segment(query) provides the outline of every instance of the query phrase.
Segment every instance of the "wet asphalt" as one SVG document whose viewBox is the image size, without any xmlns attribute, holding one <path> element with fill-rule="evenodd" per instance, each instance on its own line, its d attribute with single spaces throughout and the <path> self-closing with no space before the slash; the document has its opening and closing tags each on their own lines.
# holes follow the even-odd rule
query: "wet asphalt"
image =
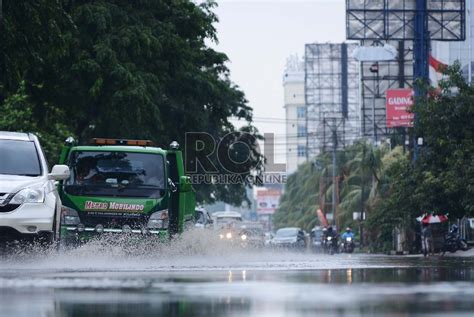
<svg viewBox="0 0 474 317">
<path fill-rule="evenodd" d="M 0 316 L 169 316 L 173 317 L 196 316 L 427 316 L 474 316 L 474 258 L 461 253 L 465 257 L 445 257 L 393 256 L 362 254 L 337 254 L 332 256 L 313 253 L 263 249 L 244 249 L 216 243 L 203 236 L 191 236 L 181 241 L 165 246 L 134 246 L 118 244 L 109 244 L 99 241 L 77 249 L 58 253 L 54 250 L 30 250 L 2 255 L 0 265 Z"/>
</svg>

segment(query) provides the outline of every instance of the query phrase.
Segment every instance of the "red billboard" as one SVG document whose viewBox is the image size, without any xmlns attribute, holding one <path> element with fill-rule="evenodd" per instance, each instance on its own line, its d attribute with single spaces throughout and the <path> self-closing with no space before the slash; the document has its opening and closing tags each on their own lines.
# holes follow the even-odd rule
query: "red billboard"
<svg viewBox="0 0 474 317">
<path fill-rule="evenodd" d="M 406 127 L 413 127 L 414 114 L 407 111 L 413 106 L 413 89 L 389 89 L 386 93 L 386 122 L 387 128 Z"/>
</svg>

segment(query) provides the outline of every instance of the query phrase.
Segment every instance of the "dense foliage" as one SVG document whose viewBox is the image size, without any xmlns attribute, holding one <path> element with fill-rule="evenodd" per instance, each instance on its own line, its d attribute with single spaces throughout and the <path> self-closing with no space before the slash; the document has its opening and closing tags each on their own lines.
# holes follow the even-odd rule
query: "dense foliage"
<svg viewBox="0 0 474 317">
<path fill-rule="evenodd" d="M 357 143 L 338 153 L 337 180 L 336 187 L 339 193 L 337 203 L 338 226 L 351 225 L 351 213 L 365 210 L 367 219 L 364 224 L 366 231 L 365 241 L 377 250 L 389 250 L 392 245 L 392 236 L 394 229 L 405 230 L 408 237 L 414 238 L 415 218 L 425 213 L 448 213 L 451 219 L 474 216 L 474 124 L 474 88 L 465 82 L 459 70 L 459 65 L 446 69 L 446 80 L 441 83 L 441 90 L 426 89 L 427 93 L 416 100 L 414 108 L 417 118 L 416 130 L 410 133 L 424 139 L 416 160 L 402 152 L 399 146 L 390 151 L 387 147 L 377 148 L 363 142 Z M 280 207 L 275 217 L 276 226 L 299 226 L 309 229 L 318 223 L 315 211 L 320 208 L 327 212 L 332 208 L 326 204 L 331 198 L 333 187 L 329 171 L 331 167 L 329 153 L 318 156 L 313 162 L 322 162 L 322 169 L 315 169 L 308 163 L 300 166 L 296 173 L 289 177 L 286 192 L 281 201 Z"/>
<path fill-rule="evenodd" d="M 287 186 L 274 220 L 277 227 L 288 226 L 298 226 L 308 230 L 318 223 L 315 210 L 320 209 L 327 213 L 332 211 L 332 192 L 336 189 L 337 205 L 335 218 L 339 227 L 353 224 L 353 212 L 359 212 L 363 210 L 369 212 L 378 195 L 378 188 L 384 188 L 385 181 L 382 163 L 384 159 L 391 162 L 390 158 L 396 153 L 401 153 L 401 148 L 389 153 L 388 147 L 381 147 L 377 148 L 366 142 L 360 141 L 342 151 L 337 152 L 336 181 L 336 186 L 333 186 L 331 153 L 324 153 L 315 158 L 312 162 L 308 162 L 300 166 L 297 171 L 288 178 Z"/>
<path fill-rule="evenodd" d="M 0 130 L 35 131 L 45 144 L 50 161 L 56 161 L 62 139 L 71 134 L 83 142 L 92 137 L 141 138 L 152 139 L 165 148 L 173 139 L 184 145 L 185 131 L 205 131 L 217 137 L 235 130 L 229 119 L 232 115 L 248 122 L 247 130 L 255 132 L 251 125 L 252 113 L 243 93 L 229 79 L 229 72 L 225 65 L 227 56 L 210 48 L 205 41 L 217 41 L 214 25 L 218 19 L 212 11 L 215 2 L 194 3 L 188 0 L 167 1 L 161 0 L 130 1 L 126 0 L 43 0 L 25 1 L 5 0 L 3 4 L 3 18 L 0 45 L 4 59 L 0 66 L 1 79 L 0 84 Z M 223 200 L 238 204 L 244 196 L 244 185 L 238 184 L 230 188 L 207 185 L 201 185 L 199 198 L 203 201 Z"/>
</svg>

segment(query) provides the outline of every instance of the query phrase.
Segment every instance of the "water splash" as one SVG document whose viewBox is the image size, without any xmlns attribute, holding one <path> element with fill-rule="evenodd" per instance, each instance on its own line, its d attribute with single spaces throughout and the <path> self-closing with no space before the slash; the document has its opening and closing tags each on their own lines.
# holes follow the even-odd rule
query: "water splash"
<svg viewBox="0 0 474 317">
<path fill-rule="evenodd" d="M 39 245 L 31 245 L 25 248 L 16 248 L 3 255 L 3 259 L 0 263 L 0 270 L 40 270 L 63 271 L 161 271 L 184 270 L 226 270 L 230 269 L 275 270 L 293 270 L 358 267 L 365 268 L 372 267 L 397 266 L 396 262 L 392 261 L 388 264 L 385 257 L 373 257 L 369 260 L 359 255 L 340 254 L 333 256 L 317 254 L 306 251 L 275 250 L 267 248 L 244 248 L 237 243 L 233 244 L 220 239 L 215 231 L 195 229 L 185 233 L 169 242 L 162 242 L 153 236 L 146 239 L 135 239 L 125 235 L 102 235 L 79 247 L 58 252 L 55 247 L 46 248 Z M 404 260 L 398 264 L 402 268 L 407 265 Z"/>
</svg>

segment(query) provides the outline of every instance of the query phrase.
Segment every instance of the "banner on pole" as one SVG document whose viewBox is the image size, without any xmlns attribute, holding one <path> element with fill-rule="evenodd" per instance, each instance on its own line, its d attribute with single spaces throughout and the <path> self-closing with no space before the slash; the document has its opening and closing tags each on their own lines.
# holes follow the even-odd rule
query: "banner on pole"
<svg viewBox="0 0 474 317">
<path fill-rule="evenodd" d="M 259 189 L 256 196 L 257 204 L 257 213 L 261 215 L 264 214 L 274 214 L 278 206 L 279 200 L 281 196 L 281 192 L 279 190 L 271 189 Z"/>
</svg>

